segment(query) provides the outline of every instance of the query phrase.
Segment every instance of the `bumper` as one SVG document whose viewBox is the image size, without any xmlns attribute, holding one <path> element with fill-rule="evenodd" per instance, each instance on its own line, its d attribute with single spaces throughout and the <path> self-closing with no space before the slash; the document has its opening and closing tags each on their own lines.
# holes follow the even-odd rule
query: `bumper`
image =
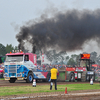
<svg viewBox="0 0 100 100">
<path fill-rule="evenodd" d="M 10 79 L 9 77 L 7 77 L 3 79 L 7 80 L 11 80 Z"/>
<path fill-rule="evenodd" d="M 24 77 L 17 77 L 17 78 L 15 77 L 17 80 L 24 80 Z M 10 78 L 12 78 L 12 77 L 6 77 L 6 78 L 4 78 L 5 80 L 10 80 Z M 14 77 L 13 77 L 14 78 Z"/>
<path fill-rule="evenodd" d="M 24 80 L 24 77 L 18 77 L 17 80 Z"/>
</svg>

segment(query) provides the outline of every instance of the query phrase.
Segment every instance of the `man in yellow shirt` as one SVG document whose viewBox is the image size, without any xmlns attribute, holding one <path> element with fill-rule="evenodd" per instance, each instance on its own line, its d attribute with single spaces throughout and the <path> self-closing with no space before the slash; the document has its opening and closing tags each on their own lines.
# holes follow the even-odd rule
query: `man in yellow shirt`
<svg viewBox="0 0 100 100">
<path fill-rule="evenodd" d="M 50 90 L 52 90 L 53 81 L 55 84 L 55 90 L 57 90 L 57 73 L 58 71 L 55 67 L 54 65 L 54 68 L 51 69 L 51 79 Z"/>
</svg>

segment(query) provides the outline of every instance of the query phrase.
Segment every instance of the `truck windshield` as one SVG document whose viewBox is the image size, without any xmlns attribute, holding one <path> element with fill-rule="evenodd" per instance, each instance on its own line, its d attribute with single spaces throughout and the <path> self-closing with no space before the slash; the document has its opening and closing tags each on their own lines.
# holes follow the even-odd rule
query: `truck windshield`
<svg viewBox="0 0 100 100">
<path fill-rule="evenodd" d="M 17 62 L 23 61 L 23 55 L 9 55 L 7 56 L 6 57 L 6 62 L 12 61 L 12 62 L 16 61 Z"/>
</svg>

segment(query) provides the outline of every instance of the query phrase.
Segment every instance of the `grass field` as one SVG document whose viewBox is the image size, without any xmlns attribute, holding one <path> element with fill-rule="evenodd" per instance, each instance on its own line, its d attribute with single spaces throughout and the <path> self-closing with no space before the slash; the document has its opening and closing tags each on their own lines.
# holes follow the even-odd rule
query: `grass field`
<svg viewBox="0 0 100 100">
<path fill-rule="evenodd" d="M 14 95 L 25 94 L 37 93 L 50 92 L 56 92 L 54 91 L 60 92 L 64 92 L 66 87 L 67 87 L 67 91 L 72 91 L 83 90 L 87 90 L 100 89 L 100 87 L 99 83 L 96 83 L 92 85 L 88 84 L 71 84 L 61 85 L 57 85 L 57 90 L 54 89 L 54 87 L 54 85 L 52 90 L 49 90 L 50 86 L 51 85 L 46 85 L 42 86 L 44 85 L 39 85 L 35 87 L 29 86 L 22 86 L 8 87 L 0 87 L 0 96 Z"/>
<path fill-rule="evenodd" d="M 0 80 L 4 80 L 4 78 L 0 78 Z"/>
</svg>

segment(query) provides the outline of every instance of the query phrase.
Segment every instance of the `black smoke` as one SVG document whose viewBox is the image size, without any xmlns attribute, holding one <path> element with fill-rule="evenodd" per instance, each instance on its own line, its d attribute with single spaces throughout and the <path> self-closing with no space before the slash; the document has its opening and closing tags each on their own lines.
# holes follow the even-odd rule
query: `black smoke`
<svg viewBox="0 0 100 100">
<path fill-rule="evenodd" d="M 26 26 L 22 26 L 20 29 L 20 31 L 16 36 L 18 43 L 19 41 L 19 47 L 21 48 L 25 48 L 23 47 L 24 43 L 24 39 L 25 40 L 31 43 L 33 47 L 33 52 L 37 50 L 35 48 L 46 50 L 49 48 L 57 49 L 58 50 L 63 51 L 67 51 L 82 50 L 82 48 L 83 44 L 92 39 L 93 40 L 97 40 L 95 41 L 99 42 L 100 34 L 100 9 L 98 9 L 94 11 L 87 10 L 77 11 L 79 10 L 74 10 L 66 11 L 66 13 L 58 13 L 54 16 L 56 17 L 49 18 L 41 17 L 42 18 L 38 20 L 40 21 L 35 22 L 34 19 L 32 22 L 31 20 L 31 25 L 28 25 L 28 22 Z"/>
</svg>

